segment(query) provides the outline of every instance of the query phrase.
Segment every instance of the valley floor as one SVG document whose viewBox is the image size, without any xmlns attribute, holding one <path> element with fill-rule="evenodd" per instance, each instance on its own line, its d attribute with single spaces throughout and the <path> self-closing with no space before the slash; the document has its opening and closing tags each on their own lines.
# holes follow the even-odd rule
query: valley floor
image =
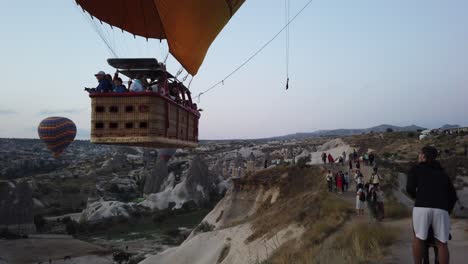
<svg viewBox="0 0 468 264">
<path fill-rule="evenodd" d="M 64 261 L 65 256 L 70 256 L 74 264 L 86 263 L 101 264 L 108 263 L 112 263 L 112 253 L 98 246 L 79 240 L 70 237 L 58 235 L 58 236 L 49 235 L 42 237 L 38 236 L 34 238 L 10 240 L 0 240 L 0 264 L 25 263 L 49 263 L 49 259 L 53 261 L 50 263 L 69 263 Z"/>
</svg>

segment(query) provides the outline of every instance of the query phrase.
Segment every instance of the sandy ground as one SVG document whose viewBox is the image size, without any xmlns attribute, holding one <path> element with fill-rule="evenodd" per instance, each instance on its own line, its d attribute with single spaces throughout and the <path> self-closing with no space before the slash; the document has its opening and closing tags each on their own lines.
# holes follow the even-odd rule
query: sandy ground
<svg viewBox="0 0 468 264">
<path fill-rule="evenodd" d="M 104 249 L 86 242 L 71 238 L 56 237 L 58 238 L 48 237 L 50 238 L 38 238 L 11 240 L 0 240 L 0 263 L 3 264 L 10 263 L 8 264 L 45 263 L 49 263 L 49 259 L 51 259 L 53 263 L 76 263 L 74 264 L 84 263 L 88 264 L 93 263 L 99 264 L 104 263 L 112 263 L 112 257 L 110 253 Z M 65 256 L 70 256 L 72 259 L 65 262 L 63 261 Z"/>
<path fill-rule="evenodd" d="M 411 219 L 402 219 L 404 220 L 386 222 L 386 225 L 398 227 L 400 230 L 400 234 L 398 240 L 389 249 L 389 254 L 381 263 L 387 264 L 396 263 L 407 264 L 413 263 L 411 247 L 411 242 L 413 237 L 412 230 Z M 450 259 L 450 263 L 467 263 L 468 251 L 468 220 L 465 219 L 461 220 L 454 219 L 451 228 L 452 239 L 449 243 Z M 433 250 L 430 251 L 431 258 L 433 258 Z M 434 263 L 432 259 L 430 263 Z"/>
</svg>

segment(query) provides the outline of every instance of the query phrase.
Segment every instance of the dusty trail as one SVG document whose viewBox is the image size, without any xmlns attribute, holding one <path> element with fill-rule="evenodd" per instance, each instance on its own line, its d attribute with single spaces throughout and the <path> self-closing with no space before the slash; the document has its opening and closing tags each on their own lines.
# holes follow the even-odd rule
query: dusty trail
<svg viewBox="0 0 468 264">
<path fill-rule="evenodd" d="M 397 220 L 391 219 L 385 219 L 381 223 L 385 226 L 396 228 L 399 230 L 399 234 L 393 245 L 388 248 L 387 255 L 385 258 L 374 263 L 383 264 L 400 264 L 413 263 L 412 254 L 412 240 L 413 236 L 411 220 L 410 218 Z M 450 256 L 451 260 L 450 263 L 467 263 L 468 251 L 468 220 L 464 219 L 453 219 L 451 229 L 452 239 L 449 243 Z M 354 209 L 355 203 L 355 183 L 353 178 L 350 185 L 349 191 L 342 194 L 336 194 L 336 196 L 352 205 Z M 401 192 L 396 190 L 394 193 L 402 196 L 397 199 L 407 205 L 412 206 L 412 201 Z M 376 222 L 370 217 L 368 209 L 366 207 L 364 217 L 358 218 L 354 216 L 358 221 L 368 221 L 370 224 Z M 372 167 L 368 166 L 361 166 L 361 170 L 365 177 L 366 182 L 372 171 Z M 406 185 L 406 179 L 400 174 L 398 180 L 400 187 Z M 349 168 L 342 166 L 327 167 L 327 169 L 340 170 L 346 171 Z M 433 252 L 431 249 L 431 263 L 434 263 L 433 258 Z M 333 241 L 331 236 L 327 241 Z"/>
<path fill-rule="evenodd" d="M 407 264 L 413 263 L 412 256 L 411 242 L 413 236 L 411 224 L 411 219 L 402 219 L 404 220 L 390 221 L 384 223 L 389 226 L 398 227 L 400 230 L 400 234 L 396 241 L 389 249 L 390 254 L 384 258 L 382 262 L 378 263 L 390 264 L 397 263 Z M 467 220 L 461 219 L 459 220 L 454 220 L 451 229 L 452 239 L 449 243 L 450 256 L 451 260 L 450 263 L 467 263 L 467 259 L 468 255 L 467 251 L 468 247 L 468 234 L 467 230 L 468 226 Z M 433 250 L 430 251 L 431 259 L 431 263 L 434 263 L 433 258 Z"/>
</svg>

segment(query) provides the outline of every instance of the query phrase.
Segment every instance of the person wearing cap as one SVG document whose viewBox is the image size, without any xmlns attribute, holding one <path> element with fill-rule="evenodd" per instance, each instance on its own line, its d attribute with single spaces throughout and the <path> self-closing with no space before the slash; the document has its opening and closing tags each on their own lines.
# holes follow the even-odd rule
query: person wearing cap
<svg viewBox="0 0 468 264">
<path fill-rule="evenodd" d="M 106 76 L 105 72 L 101 71 L 99 71 L 99 72 L 95 74 L 95 76 L 99 83 L 97 87 L 96 88 L 96 92 L 100 93 L 113 91 L 112 90 L 112 84 L 106 77 Z"/>
<path fill-rule="evenodd" d="M 458 198 L 454 187 L 451 180 L 437 160 L 438 150 L 431 146 L 424 146 L 420 152 L 418 158 L 419 163 L 411 168 L 408 174 L 406 189 L 407 193 L 415 200 L 415 202 L 412 214 L 414 235 L 413 242 L 413 253 L 414 263 L 421 263 L 423 255 L 423 250 L 424 242 L 428 237 L 428 231 L 430 226 L 432 226 L 436 242 L 439 255 L 439 263 L 444 264 L 449 263 L 449 252 L 447 244 L 449 239 L 450 223 L 450 214 Z"/>
</svg>

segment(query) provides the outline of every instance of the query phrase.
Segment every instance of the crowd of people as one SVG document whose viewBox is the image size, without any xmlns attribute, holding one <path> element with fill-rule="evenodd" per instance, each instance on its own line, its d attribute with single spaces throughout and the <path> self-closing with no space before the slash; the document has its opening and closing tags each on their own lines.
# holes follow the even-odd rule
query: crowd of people
<svg viewBox="0 0 468 264">
<path fill-rule="evenodd" d="M 339 170 L 335 171 L 329 169 L 326 175 L 327 187 L 329 192 L 336 192 L 340 194 L 348 192 L 352 180 L 354 180 L 356 188 L 352 191 L 356 193 L 356 212 L 359 216 L 364 214 L 364 208 L 367 206 L 372 217 L 380 221 L 384 218 L 384 194 L 380 186 L 380 182 L 382 181 L 382 176 L 378 173 L 378 169 L 375 165 L 375 154 L 371 153 L 365 153 L 360 158 L 355 150 L 347 156 L 345 151 L 336 160 L 331 153 L 322 153 L 322 160 L 324 164 L 333 164 L 337 163 L 344 166 L 346 159 L 348 157 L 347 165 L 348 171 Z M 361 160 L 367 166 L 373 166 L 373 171 L 366 181 L 366 179 L 361 170 Z"/>
<path fill-rule="evenodd" d="M 356 209 L 357 215 L 364 215 L 365 202 L 367 206 L 372 217 L 379 221 L 382 221 L 384 217 L 384 194 L 381 188 L 380 183 L 382 178 L 378 171 L 377 167 L 373 167 L 373 172 L 365 184 L 364 177 L 360 171 L 356 169 L 355 181 L 356 179 Z"/>
<path fill-rule="evenodd" d="M 141 75 L 137 75 L 135 79 L 128 82 L 128 88 L 124 85 L 122 80 L 116 71 L 113 77 L 109 74 L 107 74 L 103 71 L 99 71 L 95 76 L 98 82 L 98 86 L 95 88 L 86 88 L 84 89 L 90 93 L 114 93 L 137 92 L 153 92 L 168 96 L 171 99 L 179 103 L 187 103 L 188 99 L 184 98 L 186 93 L 188 97 L 188 89 L 176 83 L 169 83 L 162 75 L 157 79 L 148 79 Z M 196 104 L 192 104 L 192 108 L 196 107 Z M 180 91 L 181 88 L 185 91 Z"/>
</svg>

